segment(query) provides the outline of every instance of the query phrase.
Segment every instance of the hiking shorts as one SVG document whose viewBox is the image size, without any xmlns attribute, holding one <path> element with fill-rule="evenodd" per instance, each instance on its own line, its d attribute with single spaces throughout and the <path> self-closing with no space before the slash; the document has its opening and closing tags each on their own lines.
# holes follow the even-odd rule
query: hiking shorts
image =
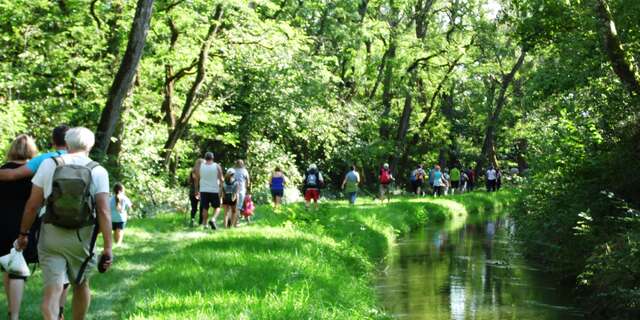
<svg viewBox="0 0 640 320">
<path fill-rule="evenodd" d="M 320 194 L 320 193 L 319 189 L 312 188 L 305 190 L 305 194 L 304 196 L 306 201 L 309 201 L 314 200 L 314 202 L 317 202 L 319 198 Z"/>
<path fill-rule="evenodd" d="M 202 210 L 207 210 L 211 207 L 216 208 L 214 209 L 220 208 L 220 198 L 219 193 L 212 193 L 204 192 L 200 194 L 201 201 L 200 205 Z"/>
<path fill-rule="evenodd" d="M 126 222 L 112 222 L 112 230 L 121 229 L 119 230 L 124 230 L 126 226 Z"/>
<path fill-rule="evenodd" d="M 96 256 L 89 260 L 84 273 L 81 277 L 79 282 L 76 281 L 82 265 L 90 254 L 90 244 L 94 226 L 89 226 L 78 229 L 67 229 L 58 227 L 48 223 L 43 223 L 41 227 L 40 236 L 38 243 L 38 252 L 44 285 L 63 285 L 69 282 L 75 285 L 84 283 L 91 275 L 92 271 L 96 269 L 97 260 Z"/>
<path fill-rule="evenodd" d="M 459 181 L 451 181 L 451 187 L 453 188 L 457 188 L 455 189 L 459 188 L 460 184 Z"/>
<path fill-rule="evenodd" d="M 271 193 L 272 197 L 283 197 L 284 195 L 284 190 L 271 189 Z"/>
<path fill-rule="evenodd" d="M 380 191 L 380 195 L 385 195 L 385 194 L 390 192 L 390 185 L 388 184 L 380 184 L 379 191 Z"/>
</svg>

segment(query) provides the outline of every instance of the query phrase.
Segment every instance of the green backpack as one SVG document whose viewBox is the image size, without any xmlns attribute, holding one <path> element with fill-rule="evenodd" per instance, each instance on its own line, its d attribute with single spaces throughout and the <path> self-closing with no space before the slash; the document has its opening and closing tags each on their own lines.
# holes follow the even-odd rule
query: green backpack
<svg viewBox="0 0 640 320">
<path fill-rule="evenodd" d="M 86 165 L 65 164 L 63 158 L 58 157 L 53 159 L 57 166 L 52 179 L 52 191 L 46 202 L 46 212 L 43 219 L 44 223 L 50 223 L 57 226 L 68 229 L 78 229 L 87 226 L 96 224 L 95 201 L 91 195 L 90 190 L 92 179 L 92 170 L 100 164 L 92 161 Z"/>
</svg>

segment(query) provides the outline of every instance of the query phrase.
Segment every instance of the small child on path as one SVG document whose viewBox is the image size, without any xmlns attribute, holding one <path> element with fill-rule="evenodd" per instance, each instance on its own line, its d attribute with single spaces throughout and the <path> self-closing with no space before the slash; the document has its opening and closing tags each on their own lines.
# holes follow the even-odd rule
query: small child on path
<svg viewBox="0 0 640 320">
<path fill-rule="evenodd" d="M 118 246 L 122 243 L 124 235 L 124 231 L 128 217 L 128 213 L 132 207 L 132 203 L 129 198 L 125 194 L 125 189 L 123 185 L 119 183 L 115 183 L 113 191 L 114 195 L 110 199 L 111 214 L 112 226 L 114 237 L 114 241 L 116 246 Z"/>
</svg>

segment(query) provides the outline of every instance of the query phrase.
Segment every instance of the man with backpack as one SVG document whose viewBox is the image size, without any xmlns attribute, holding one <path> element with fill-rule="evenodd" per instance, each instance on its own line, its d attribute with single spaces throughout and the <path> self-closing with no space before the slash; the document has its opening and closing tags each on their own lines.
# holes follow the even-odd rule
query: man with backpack
<svg viewBox="0 0 640 320">
<path fill-rule="evenodd" d="M 305 174 L 304 181 L 304 185 L 305 193 L 304 191 L 305 203 L 305 207 L 309 210 L 311 200 L 315 201 L 314 202 L 314 206 L 317 211 L 318 207 L 318 201 L 320 194 L 320 188 L 323 186 L 324 182 L 322 175 L 315 164 L 311 164 Z"/>
<path fill-rule="evenodd" d="M 390 185 L 393 180 L 395 180 L 392 175 L 388 163 L 384 163 L 380 171 L 379 179 L 380 185 L 380 201 L 384 203 L 385 195 L 388 203 L 390 202 Z"/>
<path fill-rule="evenodd" d="M 65 138 L 69 153 L 43 161 L 32 181 L 33 185 L 31 195 L 26 205 L 17 242 L 19 249 L 26 248 L 30 229 L 42 203 L 47 204 L 39 239 L 38 252 L 45 288 L 41 309 L 45 320 L 58 319 L 60 304 L 59 298 L 68 277 L 73 286 L 73 319 L 83 319 L 88 311 L 90 299 L 89 277 L 97 262 L 99 272 L 104 272 L 111 266 L 112 252 L 111 224 L 109 202 L 109 180 L 107 171 L 89 158 L 89 153 L 95 142 L 94 134 L 86 128 L 73 128 L 66 133 Z M 98 233 L 103 233 L 103 249 L 99 263 L 93 251 Z"/>
<path fill-rule="evenodd" d="M 415 194 L 419 196 L 422 195 L 422 188 L 424 184 L 424 179 L 426 174 L 423 168 L 423 164 L 419 164 L 417 168 L 412 171 L 411 176 L 411 181 Z"/>
</svg>

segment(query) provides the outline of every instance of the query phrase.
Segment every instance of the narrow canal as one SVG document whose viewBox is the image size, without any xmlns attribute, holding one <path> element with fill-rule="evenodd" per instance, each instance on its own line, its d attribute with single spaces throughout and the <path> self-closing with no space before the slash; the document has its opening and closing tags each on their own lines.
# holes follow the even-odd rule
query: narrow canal
<svg viewBox="0 0 640 320">
<path fill-rule="evenodd" d="M 515 227 L 509 217 L 475 218 L 470 216 L 464 224 L 458 223 L 454 226 L 451 222 L 438 226 L 428 226 L 406 236 L 392 250 L 389 263 L 378 279 L 377 292 L 381 305 L 396 319 L 462 320 L 467 319 L 483 320 L 488 319 L 545 320 L 583 319 L 572 306 L 570 289 L 561 287 L 540 270 L 526 263 L 519 252 L 518 246 L 512 237 Z"/>
</svg>

